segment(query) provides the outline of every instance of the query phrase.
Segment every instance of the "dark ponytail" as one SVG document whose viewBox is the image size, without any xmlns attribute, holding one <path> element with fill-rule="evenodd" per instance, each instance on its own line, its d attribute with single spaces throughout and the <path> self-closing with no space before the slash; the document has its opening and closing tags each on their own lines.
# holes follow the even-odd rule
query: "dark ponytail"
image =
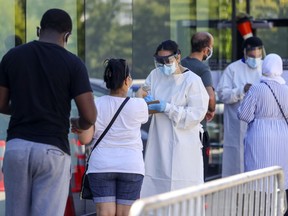
<svg viewBox="0 0 288 216">
<path fill-rule="evenodd" d="M 122 59 L 115 59 L 111 58 L 113 59 L 107 59 L 104 61 L 105 67 L 104 76 L 104 80 L 106 84 L 106 87 L 111 90 L 116 90 L 122 87 L 123 83 L 123 82 L 129 75 L 129 69 L 127 63 L 126 65 L 126 60 Z"/>
</svg>

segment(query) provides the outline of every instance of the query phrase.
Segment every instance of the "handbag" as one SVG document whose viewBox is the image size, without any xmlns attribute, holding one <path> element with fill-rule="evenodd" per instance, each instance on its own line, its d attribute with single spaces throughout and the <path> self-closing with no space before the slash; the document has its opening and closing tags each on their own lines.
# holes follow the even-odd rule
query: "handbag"
<svg viewBox="0 0 288 216">
<path fill-rule="evenodd" d="M 88 171 L 88 163 L 92 152 L 102 139 L 108 131 L 114 122 L 117 117 L 124 106 L 128 101 L 130 98 L 131 97 L 126 97 L 126 98 L 122 103 L 118 109 L 108 125 L 96 142 L 93 147 L 89 155 L 86 163 L 85 172 L 82 177 L 82 182 L 81 186 L 80 199 L 93 199 L 93 195 L 91 190 L 88 178 L 87 169 Z M 92 139 L 91 143 L 95 143 L 95 139 Z"/>
<path fill-rule="evenodd" d="M 281 106 L 277 98 L 276 97 L 275 93 L 274 92 L 268 83 L 264 82 L 263 83 L 267 85 L 272 93 L 276 101 L 283 116 L 288 126 L 288 122 L 287 118 L 286 118 Z"/>
</svg>

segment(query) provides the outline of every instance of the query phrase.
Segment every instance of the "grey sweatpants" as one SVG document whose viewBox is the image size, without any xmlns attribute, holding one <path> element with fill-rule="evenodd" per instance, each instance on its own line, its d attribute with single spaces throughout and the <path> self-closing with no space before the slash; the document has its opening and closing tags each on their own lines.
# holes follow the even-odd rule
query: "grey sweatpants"
<svg viewBox="0 0 288 216">
<path fill-rule="evenodd" d="M 5 216 L 53 216 L 63 216 L 67 200 L 71 175 L 71 157 L 58 148 L 51 145 L 43 144 L 20 139 L 12 139 L 6 143 L 6 147 L 3 164 L 4 181 L 6 197 L 5 206 Z"/>
</svg>

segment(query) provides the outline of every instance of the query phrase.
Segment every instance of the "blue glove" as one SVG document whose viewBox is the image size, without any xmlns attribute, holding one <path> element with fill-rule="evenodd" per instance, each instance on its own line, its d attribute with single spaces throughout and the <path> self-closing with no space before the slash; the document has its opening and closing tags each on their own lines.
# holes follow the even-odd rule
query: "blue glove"
<svg viewBox="0 0 288 216">
<path fill-rule="evenodd" d="M 153 96 L 150 94 L 143 98 L 145 101 L 147 103 L 155 100 Z"/>
<path fill-rule="evenodd" d="M 158 112 L 164 112 L 164 111 L 166 107 L 166 102 L 162 101 L 159 102 L 161 103 L 157 103 L 148 105 L 148 110 L 154 110 Z"/>
</svg>

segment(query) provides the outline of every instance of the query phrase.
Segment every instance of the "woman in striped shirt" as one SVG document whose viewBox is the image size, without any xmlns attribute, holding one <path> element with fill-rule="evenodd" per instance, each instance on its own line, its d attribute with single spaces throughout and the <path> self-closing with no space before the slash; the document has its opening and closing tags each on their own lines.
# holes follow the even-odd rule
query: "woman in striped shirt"
<svg viewBox="0 0 288 216">
<path fill-rule="evenodd" d="M 288 116 L 288 105 L 287 101 L 288 95 L 288 87 L 285 83 L 285 80 L 280 76 L 283 72 L 282 60 L 281 57 L 275 54 L 268 54 L 263 62 L 262 69 L 262 75 L 260 84 L 254 85 L 252 86 L 245 96 L 238 110 L 238 118 L 248 123 L 248 127 L 244 143 L 244 155 L 245 171 L 250 171 L 276 165 L 280 166 L 283 168 L 285 176 L 285 185 L 286 193 L 287 195 L 288 183 L 288 124 L 287 120 Z"/>
</svg>

